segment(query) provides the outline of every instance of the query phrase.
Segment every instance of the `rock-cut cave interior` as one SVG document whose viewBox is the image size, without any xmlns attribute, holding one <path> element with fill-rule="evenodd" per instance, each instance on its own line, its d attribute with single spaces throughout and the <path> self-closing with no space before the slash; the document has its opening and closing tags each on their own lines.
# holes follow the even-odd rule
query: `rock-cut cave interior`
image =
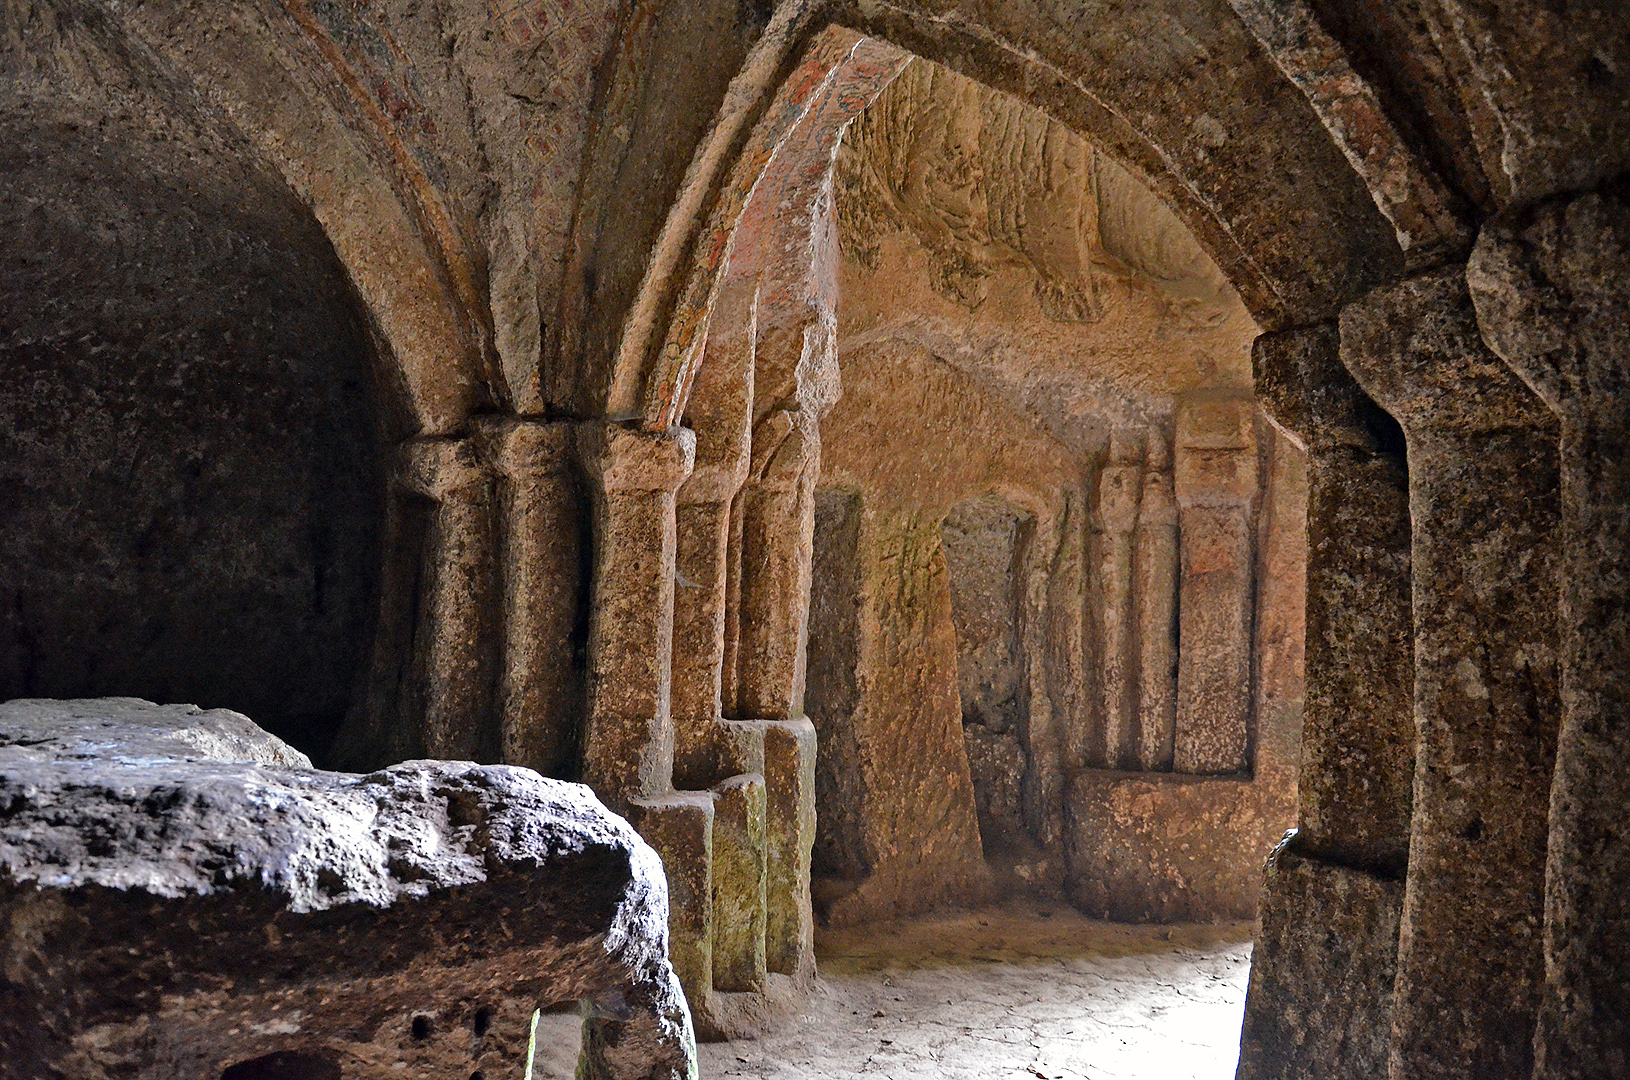
<svg viewBox="0 0 1630 1080">
<path fill-rule="evenodd" d="M 927 1080 L 1630 1080 L 1630 8 L 1610 0 L 9 0 L 0 6 L 0 1080 Z"/>
</svg>

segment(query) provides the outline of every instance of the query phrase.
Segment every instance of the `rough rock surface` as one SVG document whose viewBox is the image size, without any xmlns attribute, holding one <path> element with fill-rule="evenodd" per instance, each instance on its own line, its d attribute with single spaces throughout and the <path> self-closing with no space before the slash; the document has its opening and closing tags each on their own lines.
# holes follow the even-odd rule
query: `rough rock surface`
<svg viewBox="0 0 1630 1080">
<path fill-rule="evenodd" d="M 159 705 L 136 698 L 67 699 L 18 699 L 0 704 L 0 747 L 7 765 L 92 762 L 115 751 L 120 763 L 177 757 L 186 760 L 245 762 L 292 768 L 311 768 L 311 760 L 240 713 L 224 709 L 204 710 L 194 705 Z"/>
<path fill-rule="evenodd" d="M 1622 825 L 1630 787 L 1620 766 L 1630 742 L 1625 690 L 1630 674 L 1630 574 L 1630 462 L 1625 453 L 1630 407 L 1624 391 L 1630 347 L 1630 200 L 1623 189 L 1540 206 L 1525 217 L 1486 226 L 1466 272 L 1485 340 L 1559 417 L 1561 488 L 1561 721 L 1550 807 L 1545 916 L 1546 979 L 1535 1042 L 1535 1076 L 1541 1080 L 1630 1074 L 1630 900 L 1623 885 L 1630 866 L 1630 844 Z"/>
<path fill-rule="evenodd" d="M 535 1007 L 586 1001 L 585 1075 L 674 1079 L 694 1072 L 689 1014 L 667 959 L 667 889 L 656 854 L 584 789 L 516 768 L 457 762 L 409 762 L 367 776 L 298 769 L 299 757 L 236 714 L 115 699 L 110 703 L 21 701 L 0 710 L 0 918 L 6 928 L 0 1032 L 0 1076 L 141 1079 L 310 1075 L 383 1078 L 402 1074 L 519 1077 L 524 1067 L 529 1021 Z"/>
</svg>

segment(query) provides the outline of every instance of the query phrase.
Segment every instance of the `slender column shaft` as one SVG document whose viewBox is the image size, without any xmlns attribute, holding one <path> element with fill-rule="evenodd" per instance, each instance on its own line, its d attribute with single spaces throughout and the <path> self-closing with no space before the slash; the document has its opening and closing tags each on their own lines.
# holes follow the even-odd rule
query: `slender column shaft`
<svg viewBox="0 0 1630 1080">
<path fill-rule="evenodd" d="M 682 789 L 705 789 L 718 779 L 717 726 L 721 717 L 731 504 L 741 479 L 736 473 L 709 467 L 697 470 L 680 490 L 677 510 L 676 565 L 672 708 L 675 727 L 675 783 Z"/>
<path fill-rule="evenodd" d="M 486 421 L 480 432 L 481 451 L 498 476 L 499 541 L 497 556 L 503 647 L 498 689 L 501 760 L 556 775 L 575 766 L 583 702 L 582 674 L 574 659 L 574 635 L 581 605 L 581 516 L 585 508 L 574 468 L 575 429 L 573 425 L 506 418 Z"/>
<path fill-rule="evenodd" d="M 1136 734 L 1137 768 L 1146 771 L 1170 771 L 1173 765 L 1176 712 L 1178 561 L 1178 520 L 1169 447 L 1161 432 L 1151 431 L 1136 534 L 1135 588 L 1137 608 L 1138 697 Z"/>
<path fill-rule="evenodd" d="M 813 558 L 814 490 L 819 473 L 820 441 L 813 424 L 795 422 L 781 438 L 772 437 L 772 422 L 766 421 L 755 432 L 754 467 L 742 499 L 742 568 L 735 718 L 785 720 L 801 714 L 810 578 Z"/>
<path fill-rule="evenodd" d="M 417 691 L 422 753 L 435 758 L 495 760 L 498 752 L 492 705 L 495 677 L 494 649 L 496 613 L 493 594 L 495 533 L 490 473 L 479 460 L 472 440 L 420 440 L 405 446 L 396 483 L 432 503 L 424 544 L 419 585 L 418 620 L 414 628 L 412 672 Z"/>
<path fill-rule="evenodd" d="M 1630 483 L 1630 205 L 1623 199 L 1591 193 L 1485 229 L 1467 269 L 1483 335 L 1560 418 L 1562 499 L 1561 722 L 1550 808 L 1544 939 L 1546 973 L 1535 1043 L 1537 1080 L 1630 1077 L 1630 831 L 1624 827 L 1630 800 Z"/>
<path fill-rule="evenodd" d="M 1346 308 L 1341 317 L 1342 360 L 1369 394 L 1397 418 L 1406 434 L 1410 488 L 1417 751 L 1409 852 L 1394 1004 L 1390 1075 L 1397 1080 L 1529 1075 L 1534 1022 L 1543 975 L 1540 941 L 1548 798 L 1559 708 L 1555 682 L 1557 464 L 1555 418 L 1481 341 L 1462 269 L 1453 267 L 1387 287 Z"/>
<path fill-rule="evenodd" d="M 1179 412 L 1174 485 L 1180 511 L 1181 577 L 1179 673 L 1173 769 L 1182 773 L 1238 773 L 1250 769 L 1251 610 L 1254 548 L 1251 521 L 1259 473 L 1253 426 L 1254 409 L 1246 401 L 1226 400 L 1185 403 Z"/>
<path fill-rule="evenodd" d="M 595 552 L 592 613 L 589 634 L 589 706 L 583 744 L 583 780 L 616 812 L 627 812 L 630 798 L 657 796 L 671 789 L 674 743 L 669 711 L 673 630 L 675 549 L 675 491 L 690 472 L 694 459 L 694 436 L 684 429 L 654 436 L 594 422 L 579 431 L 579 452 L 595 483 Z"/>
<path fill-rule="evenodd" d="M 1141 466 L 1135 463 L 1115 460 L 1120 456 L 1112 452 L 1111 460 L 1101 470 L 1098 484 L 1096 553 L 1097 557 L 1096 591 L 1101 652 L 1099 682 L 1102 692 L 1102 741 L 1101 764 L 1109 769 L 1131 768 L 1135 765 L 1136 749 L 1133 730 L 1135 681 L 1132 602 L 1133 534 L 1137 521 Z"/>
</svg>

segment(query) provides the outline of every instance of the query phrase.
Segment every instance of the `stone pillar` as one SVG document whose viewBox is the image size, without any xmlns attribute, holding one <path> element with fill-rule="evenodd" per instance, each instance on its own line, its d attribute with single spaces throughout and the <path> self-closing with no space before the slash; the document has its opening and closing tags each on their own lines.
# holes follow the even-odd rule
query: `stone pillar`
<svg viewBox="0 0 1630 1080">
<path fill-rule="evenodd" d="M 765 989 L 766 961 L 766 896 L 765 779 L 760 773 L 738 774 L 716 785 L 712 849 L 712 935 L 713 987 L 720 991 L 761 992 Z"/>
<path fill-rule="evenodd" d="M 1173 767 L 1175 772 L 1197 774 L 1242 773 L 1250 768 L 1251 603 L 1254 574 L 1251 518 L 1259 479 L 1252 403 L 1245 399 L 1184 401 L 1178 412 L 1174 486 L 1180 513 L 1181 570 L 1180 643 Z"/>
<path fill-rule="evenodd" d="M 754 428 L 752 474 L 742 494 L 741 571 L 735 719 L 788 719 L 801 714 L 814 521 L 814 491 L 819 472 L 820 446 L 818 431 L 798 413 L 778 410 Z"/>
<path fill-rule="evenodd" d="M 1557 465 L 1555 420 L 1542 404 L 1481 341 L 1462 269 L 1452 267 L 1381 289 L 1345 309 L 1341 317 L 1342 360 L 1368 393 L 1398 419 L 1406 435 L 1410 486 L 1417 749 L 1408 867 L 1400 934 L 1390 1067 L 1393 1078 L 1526 1077 L 1531 1070 L 1534 1023 L 1543 978 L 1541 936 L 1546 817 L 1559 708 L 1555 686 Z"/>
<path fill-rule="evenodd" d="M 402 489 L 431 503 L 423 544 L 416 621 L 413 628 L 409 709 L 415 712 L 424 757 L 494 761 L 498 752 L 492 705 L 495 678 L 494 525 L 491 475 L 479 460 L 472 440 L 424 439 L 404 446 L 394 482 Z"/>
<path fill-rule="evenodd" d="M 501 760 L 554 775 L 575 768 L 583 703 L 583 679 L 574 659 L 574 635 L 582 600 L 582 515 L 586 508 L 575 474 L 575 428 L 573 424 L 509 418 L 489 418 L 482 423 L 479 438 L 483 456 L 498 477 L 499 541 L 497 557 L 503 646 L 498 688 L 498 708 Z"/>
<path fill-rule="evenodd" d="M 652 435 L 594 421 L 579 429 L 579 454 L 594 483 L 595 553 L 589 643 L 588 707 L 582 750 L 583 779 L 613 811 L 626 814 L 631 798 L 657 796 L 671 789 L 674 744 L 669 712 L 673 631 L 675 551 L 675 492 L 693 468 L 695 439 L 687 429 Z"/>
<path fill-rule="evenodd" d="M 671 709 L 675 728 L 675 785 L 684 790 L 710 787 L 719 772 L 717 737 L 725 660 L 725 624 L 728 587 L 728 562 L 732 504 L 744 471 L 712 464 L 698 467 L 677 493 L 676 576 Z"/>
<path fill-rule="evenodd" d="M 1369 1080 L 1386 1072 L 1414 766 L 1413 676 L 1408 485 L 1402 432 L 1342 368 L 1338 327 L 1324 325 L 1258 337 L 1253 352 L 1258 401 L 1271 418 L 1307 454 L 1309 543 L 1306 579 L 1305 685 L 1298 832 L 1274 851 L 1268 863 L 1242 1037 L 1239 1080 Z"/>
<path fill-rule="evenodd" d="M 1630 1077 L 1630 832 L 1624 825 L 1630 802 L 1630 514 L 1630 206 L 1621 198 L 1590 194 L 1484 228 L 1467 271 L 1484 338 L 1561 418 L 1561 722 L 1550 808 L 1544 940 L 1546 972 L 1535 1043 L 1537 1080 Z"/>
<path fill-rule="evenodd" d="M 1093 678 L 1087 664 L 1092 633 L 1090 613 L 1083 599 L 1088 590 L 1090 537 L 1086 493 L 1066 491 L 1057 547 L 1049 566 L 1047 601 L 1050 612 L 1046 666 L 1048 697 L 1052 705 L 1051 769 L 1042 775 L 1053 785 L 1047 795 L 1054 800 L 1038 818 L 1044 827 L 1036 834 L 1046 847 L 1062 842 L 1065 835 L 1063 806 L 1067 798 L 1068 779 L 1093 762 L 1092 746 L 1097 705 L 1091 698 Z"/>
<path fill-rule="evenodd" d="M 802 714 L 815 520 L 815 486 L 819 476 L 820 440 L 812 417 L 780 410 L 759 423 L 754 432 L 751 478 L 740 499 L 740 571 L 734 706 L 739 723 L 726 722 L 725 730 L 751 722 L 757 734 L 766 801 L 764 837 L 765 881 L 765 970 L 802 977 L 813 973 L 813 916 L 809 898 L 811 851 L 815 837 L 815 729 Z"/>
<path fill-rule="evenodd" d="M 767 898 L 766 905 L 766 960 L 768 972 L 802 978 L 814 976 L 814 921 L 811 903 L 811 860 L 816 828 L 815 774 L 817 753 L 816 731 L 810 719 L 803 718 L 765 723 L 764 772 L 766 791 Z"/>
<path fill-rule="evenodd" d="M 1112 437 L 1108 461 L 1100 471 L 1097 496 L 1097 517 L 1095 594 L 1099 627 L 1102 747 L 1098 762 L 1107 769 L 1134 768 L 1137 748 L 1134 737 L 1135 681 L 1132 596 L 1133 533 L 1137 523 L 1141 467 L 1137 448 L 1118 435 Z"/>
<path fill-rule="evenodd" d="M 1134 586 L 1137 608 L 1138 697 L 1136 735 L 1137 768 L 1144 771 L 1170 771 L 1173 765 L 1176 711 L 1177 659 L 1178 517 L 1172 478 L 1170 448 L 1161 431 L 1151 428 L 1137 524 Z"/>
</svg>

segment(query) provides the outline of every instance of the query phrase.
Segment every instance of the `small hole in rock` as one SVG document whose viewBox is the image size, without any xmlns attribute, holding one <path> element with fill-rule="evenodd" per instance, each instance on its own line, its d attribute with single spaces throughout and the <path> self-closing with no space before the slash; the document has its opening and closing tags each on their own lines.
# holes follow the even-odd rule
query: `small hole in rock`
<svg viewBox="0 0 1630 1080">
<path fill-rule="evenodd" d="M 220 1080 L 342 1080 L 342 1074 L 337 1058 L 328 1052 L 279 1051 L 230 1066 L 222 1072 Z"/>
<path fill-rule="evenodd" d="M 493 1012 L 492 1008 L 483 1006 L 476 1011 L 473 1022 L 473 1031 L 476 1037 L 483 1037 L 490 1028 Z"/>
<path fill-rule="evenodd" d="M 484 1072 L 476 1071 L 470 1075 L 470 1080 L 485 1080 Z"/>
<path fill-rule="evenodd" d="M 433 1022 L 431 1017 L 423 1014 L 413 1016 L 411 1023 L 411 1033 L 413 1038 L 417 1040 L 427 1039 L 433 1033 Z"/>
</svg>

